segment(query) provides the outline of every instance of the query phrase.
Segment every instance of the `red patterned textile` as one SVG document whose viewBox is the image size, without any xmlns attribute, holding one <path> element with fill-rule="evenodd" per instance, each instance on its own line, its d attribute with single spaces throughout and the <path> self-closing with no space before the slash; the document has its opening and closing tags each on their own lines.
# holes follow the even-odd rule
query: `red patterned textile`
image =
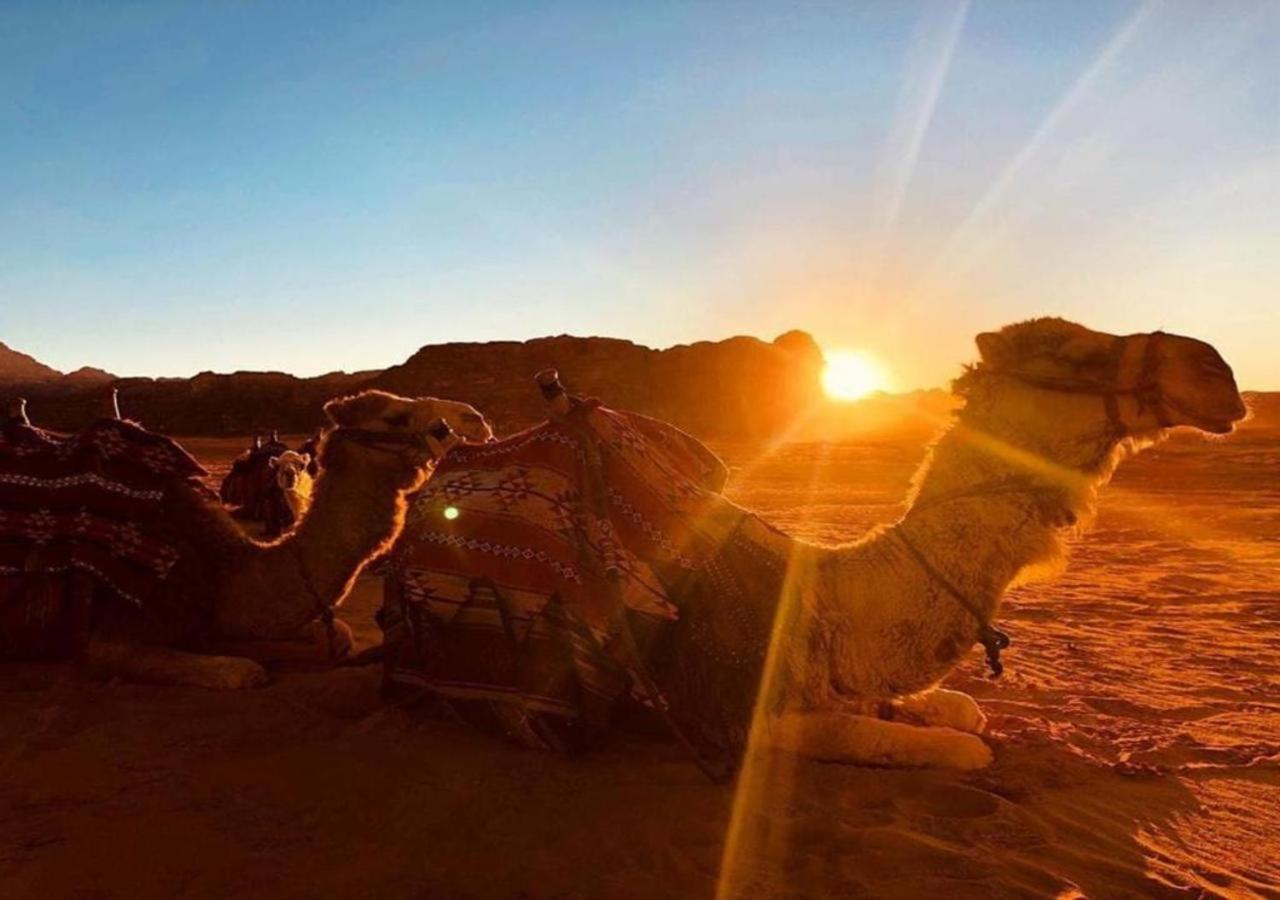
<svg viewBox="0 0 1280 900">
<path fill-rule="evenodd" d="M 0 427 L 0 582 L 0 636 L 7 644 L 32 616 L 49 616 L 49 609 L 22 608 L 22 596 L 42 592 L 47 599 L 58 592 L 21 590 L 40 580 L 45 586 L 72 572 L 82 572 L 135 604 L 141 604 L 178 561 L 179 553 L 167 535 L 161 512 L 167 486 L 208 474 L 202 466 L 173 441 L 127 421 L 100 420 L 74 436 L 56 435 L 15 421 Z"/>
<path fill-rule="evenodd" d="M 649 694 L 636 646 L 680 617 L 682 586 L 699 578 L 746 514 L 719 496 L 728 472 L 703 444 L 671 425 L 578 399 L 572 413 L 493 444 L 456 446 L 439 464 L 427 486 L 412 500 L 406 527 L 392 554 L 386 602 L 380 616 L 388 649 L 388 682 L 427 687 L 470 718 L 481 717 L 529 745 L 559 747 L 571 741 L 560 727 L 602 727 L 614 701 L 629 688 L 648 703 L 662 702 Z"/>
</svg>

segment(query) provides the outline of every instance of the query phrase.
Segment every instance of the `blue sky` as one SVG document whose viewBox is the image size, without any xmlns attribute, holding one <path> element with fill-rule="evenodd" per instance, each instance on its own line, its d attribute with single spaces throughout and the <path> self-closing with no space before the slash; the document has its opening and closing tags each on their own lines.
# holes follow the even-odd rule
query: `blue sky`
<svg viewBox="0 0 1280 900">
<path fill-rule="evenodd" d="M 191 374 L 199 370 L 280 369 L 303 374 L 391 365 L 426 343 L 571 333 L 616 335 L 655 345 L 806 327 L 828 348 L 871 348 L 897 375 L 899 388 L 940 383 L 971 355 L 973 333 L 1036 314 L 1059 314 L 1118 333 L 1162 327 L 1214 341 L 1248 387 L 1280 388 L 1280 213 L 1280 2 L 1020 2 L 400 4 L 356 3 L 0 3 L 0 339 L 64 370 L 88 363 L 123 374 Z"/>
</svg>

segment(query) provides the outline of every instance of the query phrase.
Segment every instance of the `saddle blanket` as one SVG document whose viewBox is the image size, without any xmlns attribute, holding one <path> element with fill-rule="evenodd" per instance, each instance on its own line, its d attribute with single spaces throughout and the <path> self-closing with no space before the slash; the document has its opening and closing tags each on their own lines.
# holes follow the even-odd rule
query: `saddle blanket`
<svg viewBox="0 0 1280 900">
<path fill-rule="evenodd" d="M 132 603 L 140 604 L 178 561 L 179 553 L 166 531 L 162 518 L 165 489 L 176 480 L 196 479 L 208 473 L 174 441 L 129 422 L 105 418 L 73 436 L 57 435 L 13 420 L 0 428 L 0 655 L 21 653 L 48 631 L 51 621 L 62 616 L 67 599 L 63 587 L 70 572 L 82 572 Z"/>
<path fill-rule="evenodd" d="M 428 484 L 411 500 L 406 527 L 392 552 L 385 601 L 378 618 L 386 634 L 388 684 L 426 687 L 481 727 L 495 727 L 529 745 L 567 750 L 604 725 L 614 701 L 628 689 L 645 703 L 661 703 L 643 669 L 644 649 L 655 632 L 679 618 L 683 586 L 703 575 L 706 566 L 746 514 L 719 496 L 728 475 L 725 466 L 707 447 L 673 426 L 633 413 L 604 408 L 596 401 L 575 400 L 571 413 L 492 444 L 456 446 L 441 460 Z"/>
</svg>

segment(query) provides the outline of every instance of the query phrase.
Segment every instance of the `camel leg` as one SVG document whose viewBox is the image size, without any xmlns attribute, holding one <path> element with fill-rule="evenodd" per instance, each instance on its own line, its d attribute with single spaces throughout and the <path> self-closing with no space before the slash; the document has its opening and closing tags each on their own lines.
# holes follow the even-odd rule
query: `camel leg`
<svg viewBox="0 0 1280 900">
<path fill-rule="evenodd" d="M 334 619 L 332 631 L 317 620 L 300 630 L 296 638 L 287 640 L 267 640 L 215 641 L 202 648 L 214 653 L 247 658 L 270 667 L 297 668 L 332 667 L 348 657 L 354 642 L 354 636 L 349 626 L 340 619 Z"/>
<path fill-rule="evenodd" d="M 91 639 L 85 649 L 84 662 L 90 673 L 98 677 L 116 677 L 129 681 L 154 684 L 195 686 L 217 689 L 240 689 L 258 687 L 267 683 L 268 677 L 262 666 L 249 659 L 227 656 L 206 656 L 164 648 Z"/>
<path fill-rule="evenodd" d="M 913 767 L 928 766 L 969 770 L 983 768 L 992 762 L 992 752 L 979 736 L 940 726 L 919 726 L 837 711 L 788 712 L 773 720 L 767 730 L 767 740 L 771 746 L 813 759 L 857 764 Z"/>
<path fill-rule="evenodd" d="M 933 689 L 893 700 L 890 708 L 926 725 L 941 726 L 980 735 L 986 728 L 987 718 L 973 698 L 962 692 L 944 689 Z"/>
</svg>

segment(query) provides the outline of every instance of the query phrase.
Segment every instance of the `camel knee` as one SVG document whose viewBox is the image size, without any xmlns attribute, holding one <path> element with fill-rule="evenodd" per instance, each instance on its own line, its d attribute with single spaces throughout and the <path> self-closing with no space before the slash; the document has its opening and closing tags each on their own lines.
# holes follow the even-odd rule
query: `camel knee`
<svg viewBox="0 0 1280 900">
<path fill-rule="evenodd" d="M 987 718 L 975 700 L 966 693 L 944 689 L 935 689 L 893 700 L 893 708 L 926 725 L 941 726 L 973 734 L 984 733 L 987 723 Z"/>
</svg>

